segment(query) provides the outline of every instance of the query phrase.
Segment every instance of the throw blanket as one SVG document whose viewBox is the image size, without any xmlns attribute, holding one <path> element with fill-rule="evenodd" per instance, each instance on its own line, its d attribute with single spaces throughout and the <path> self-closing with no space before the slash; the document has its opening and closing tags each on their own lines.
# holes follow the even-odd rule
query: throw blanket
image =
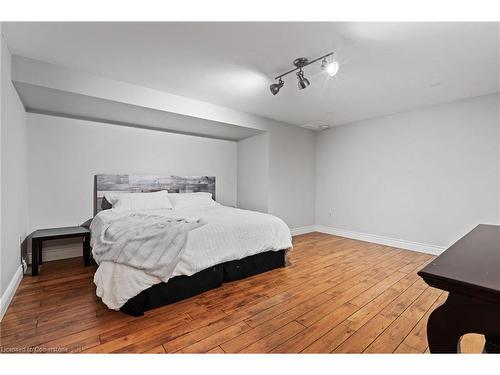
<svg viewBox="0 0 500 375">
<path fill-rule="evenodd" d="M 163 279 L 170 277 L 181 256 L 186 244 L 188 232 L 205 224 L 200 220 L 189 222 L 184 219 L 174 219 L 156 215 L 133 214 L 110 222 L 106 230 L 104 230 L 95 245 L 94 254 L 95 260 L 99 263 L 106 261 L 122 264 L 142 270 L 150 275 Z"/>
<path fill-rule="evenodd" d="M 169 218 L 164 216 L 134 213 L 115 220 L 110 221 L 99 237 L 95 239 L 93 249 L 94 258 L 98 264 L 105 262 L 111 262 L 121 264 L 143 272 L 164 282 L 168 281 L 181 258 L 187 242 L 188 233 L 192 230 L 207 224 L 200 219 L 193 221 L 182 219 Z M 97 293 L 109 307 L 114 308 L 119 307 L 114 303 L 109 303 L 104 291 L 99 288 Z M 119 306 L 126 301 L 120 301 Z"/>
</svg>

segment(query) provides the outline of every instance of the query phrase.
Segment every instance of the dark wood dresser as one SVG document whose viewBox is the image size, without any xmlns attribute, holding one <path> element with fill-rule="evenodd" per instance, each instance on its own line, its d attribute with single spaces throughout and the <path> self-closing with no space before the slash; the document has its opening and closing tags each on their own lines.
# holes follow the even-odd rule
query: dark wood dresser
<svg viewBox="0 0 500 375">
<path fill-rule="evenodd" d="M 477 333 L 485 335 L 486 341 L 484 352 L 489 353 L 500 353 L 500 226 L 488 225 L 479 225 L 453 245 L 418 273 L 428 285 L 450 292 L 446 302 L 433 311 L 429 317 L 427 329 L 429 348 L 432 353 L 460 353 L 460 338 L 467 333 Z"/>
</svg>

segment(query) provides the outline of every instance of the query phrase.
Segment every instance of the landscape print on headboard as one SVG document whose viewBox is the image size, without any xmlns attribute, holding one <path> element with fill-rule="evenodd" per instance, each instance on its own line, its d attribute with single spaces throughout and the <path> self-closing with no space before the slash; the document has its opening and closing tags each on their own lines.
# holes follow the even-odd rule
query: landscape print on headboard
<svg viewBox="0 0 500 375">
<path fill-rule="evenodd" d="M 171 193 L 208 192 L 212 194 L 213 199 L 215 200 L 215 176 L 166 176 L 144 175 L 118 175 L 102 174 L 95 176 L 94 214 L 102 210 L 102 202 L 105 193 L 120 192 L 129 192 L 133 193 L 148 192 L 167 190 Z"/>
</svg>

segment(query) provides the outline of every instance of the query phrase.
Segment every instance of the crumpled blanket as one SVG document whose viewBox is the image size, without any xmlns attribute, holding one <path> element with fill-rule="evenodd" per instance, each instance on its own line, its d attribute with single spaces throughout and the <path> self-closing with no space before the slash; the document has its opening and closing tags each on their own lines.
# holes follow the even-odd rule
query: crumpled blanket
<svg viewBox="0 0 500 375">
<path fill-rule="evenodd" d="M 138 213 L 134 213 L 110 222 L 107 228 L 103 230 L 100 236 L 94 244 L 93 253 L 95 259 L 98 264 L 107 261 L 126 265 L 143 271 L 151 276 L 155 276 L 164 281 L 170 278 L 186 246 L 188 233 L 192 230 L 207 224 L 200 219 L 189 221 L 185 219 L 177 219 L 156 215 L 150 215 Z"/>
</svg>

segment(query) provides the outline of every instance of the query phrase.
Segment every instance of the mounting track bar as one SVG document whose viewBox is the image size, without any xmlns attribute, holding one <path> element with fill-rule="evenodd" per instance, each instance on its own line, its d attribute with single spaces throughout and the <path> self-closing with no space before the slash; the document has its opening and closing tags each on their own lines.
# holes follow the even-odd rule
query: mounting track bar
<svg viewBox="0 0 500 375">
<path fill-rule="evenodd" d="M 334 53 L 335 52 L 331 52 L 327 54 L 317 58 L 311 61 L 309 61 L 305 64 L 299 67 L 297 67 L 282 74 L 275 77 L 274 79 L 276 80 L 284 76 L 296 71 L 309 65 L 320 60 L 333 55 Z"/>
</svg>

